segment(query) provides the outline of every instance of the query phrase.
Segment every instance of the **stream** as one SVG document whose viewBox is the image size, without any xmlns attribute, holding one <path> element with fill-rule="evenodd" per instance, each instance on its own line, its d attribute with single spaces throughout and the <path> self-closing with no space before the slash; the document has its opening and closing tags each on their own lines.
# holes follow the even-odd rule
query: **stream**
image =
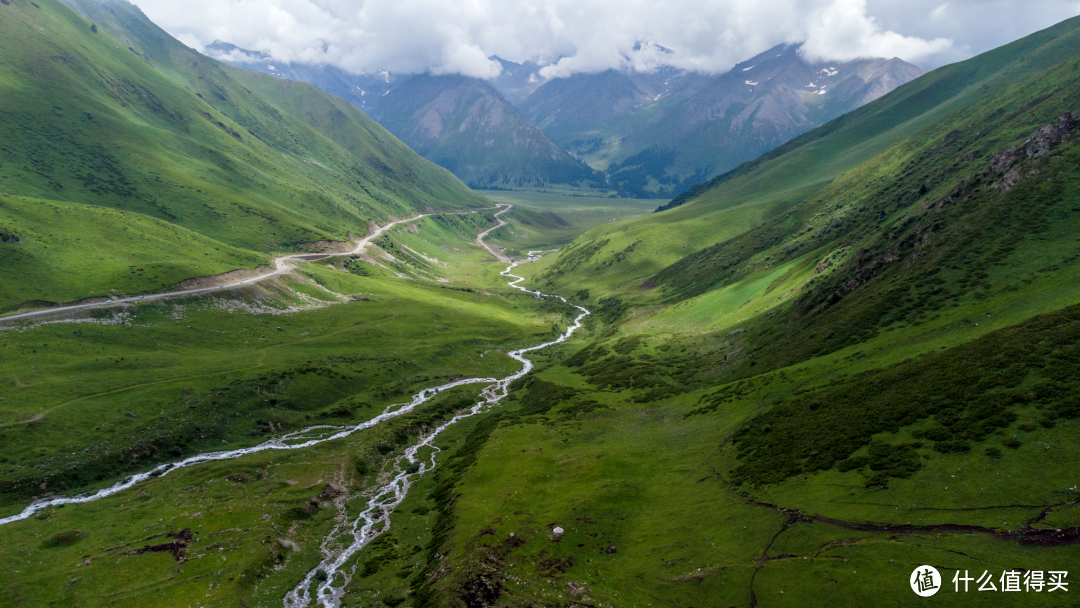
<svg viewBox="0 0 1080 608">
<path fill-rule="evenodd" d="M 404 499 L 413 482 L 436 465 L 437 448 L 431 444 L 443 431 L 462 420 L 487 411 L 507 396 L 509 384 L 529 373 L 535 365 L 524 355 L 565 341 L 579 328 L 590 311 L 583 307 L 571 304 L 563 297 L 530 290 L 519 284 L 526 279 L 511 273 L 518 264 L 539 260 L 540 252 L 530 251 L 525 261 L 514 261 L 500 274 L 511 279 L 509 286 L 540 298 L 556 298 L 580 311 L 568 329 L 554 340 L 507 353 L 509 357 L 523 364 L 520 370 L 503 378 L 469 378 L 421 390 L 410 402 L 389 405 L 376 417 L 353 426 L 316 425 L 292 432 L 251 447 L 198 454 L 176 462 L 162 464 L 148 471 L 133 475 L 115 484 L 92 493 L 35 501 L 16 514 L 0 519 L 0 525 L 24 520 L 47 508 L 95 501 L 129 489 L 149 479 L 166 475 L 173 471 L 207 462 L 235 459 L 270 450 L 297 450 L 346 437 L 412 411 L 444 390 L 470 384 L 489 384 L 481 392 L 479 401 L 470 408 L 442 424 L 394 460 L 396 465 L 403 461 L 420 466 L 412 473 L 402 470 L 386 484 L 349 497 L 339 504 L 340 520 L 323 541 L 321 547 L 324 557 L 283 600 L 284 608 L 298 608 L 311 605 L 313 599 L 328 608 L 339 608 L 340 602 L 356 568 L 344 569 L 346 562 L 390 527 L 390 514 Z M 501 224 L 479 235 L 477 241 L 500 260 L 508 260 L 481 240 L 491 231 L 507 223 L 498 217 L 510 209 L 511 205 L 499 205 L 504 208 L 495 215 Z M 367 496 L 366 508 L 352 520 L 348 515 L 345 507 L 350 501 Z M 343 549 L 334 549 L 330 546 L 336 538 L 348 535 L 353 540 Z M 429 457 L 421 459 L 417 455 L 424 447 L 432 450 Z M 311 593 L 312 582 L 318 580 L 314 599 Z"/>
<path fill-rule="evenodd" d="M 591 313 L 585 308 L 572 304 L 579 312 L 572 325 L 555 340 L 531 347 L 509 352 L 508 356 L 522 363 L 522 369 L 501 379 L 469 379 L 427 390 L 436 392 L 466 383 L 485 382 L 492 384 L 481 391 L 481 399 L 468 410 L 455 416 L 435 429 L 418 443 L 408 448 L 396 462 L 419 463 L 420 468 L 412 474 L 402 470 L 386 484 L 347 499 L 339 505 L 341 520 L 324 539 L 321 548 L 325 557 L 284 599 L 284 608 L 298 608 L 310 605 L 313 599 L 328 608 L 339 608 L 341 599 L 356 569 L 355 563 L 349 571 L 344 569 L 345 563 L 390 527 L 390 514 L 404 499 L 413 482 L 436 465 L 435 456 L 440 450 L 431 444 L 439 434 L 459 421 L 486 411 L 507 396 L 509 384 L 530 372 L 535 365 L 524 355 L 565 341 L 581 326 L 583 319 Z M 508 285 L 539 297 L 555 297 L 568 304 L 565 298 L 526 289 L 518 284 L 525 279 L 510 273 L 520 262 L 513 262 L 500 274 L 514 279 Z M 354 519 L 349 519 L 346 508 L 348 501 L 368 496 L 365 510 Z M 333 550 L 329 546 L 338 536 L 351 535 L 351 543 L 342 550 Z M 428 459 L 418 459 L 417 453 L 424 447 L 433 450 Z M 312 582 L 318 580 L 314 599 L 310 591 Z M 529 262 L 539 259 L 535 252 L 529 252 Z M 419 394 L 411 406 L 418 405 Z"/>
</svg>

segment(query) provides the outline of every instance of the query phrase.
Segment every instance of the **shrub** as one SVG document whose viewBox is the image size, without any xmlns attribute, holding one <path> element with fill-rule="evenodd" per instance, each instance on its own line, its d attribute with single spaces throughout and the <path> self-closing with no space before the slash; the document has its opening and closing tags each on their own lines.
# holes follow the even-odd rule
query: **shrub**
<svg viewBox="0 0 1080 608">
<path fill-rule="evenodd" d="M 42 548 L 58 548 L 70 546 L 75 544 L 84 538 L 84 532 L 77 530 L 70 530 L 58 533 L 45 540 L 42 544 Z"/>
</svg>

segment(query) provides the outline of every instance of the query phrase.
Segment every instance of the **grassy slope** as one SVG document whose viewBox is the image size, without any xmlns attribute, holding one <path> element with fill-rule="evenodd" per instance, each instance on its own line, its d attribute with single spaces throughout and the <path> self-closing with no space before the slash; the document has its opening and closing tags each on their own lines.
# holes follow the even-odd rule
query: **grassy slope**
<svg viewBox="0 0 1080 608">
<path fill-rule="evenodd" d="M 392 271 L 415 274 L 412 266 L 382 260 L 383 268 L 356 259 L 338 258 L 334 270 L 321 263 L 306 264 L 304 270 L 239 293 L 101 312 L 85 323 L 57 322 L 3 330 L 5 388 L 0 396 L 0 441 L 11 464 L 3 474 L 8 500 L 27 490 L 26 479 L 52 478 L 59 488 L 70 489 L 167 457 L 170 447 L 193 442 L 206 450 L 207 441 L 250 441 L 259 420 L 299 426 L 313 414 L 342 405 L 351 411 L 393 402 L 431 379 L 463 373 L 486 375 L 508 368 L 508 361 L 479 354 L 551 332 L 551 321 L 528 320 L 531 298 L 501 287 L 481 262 L 489 261 L 489 254 L 468 244 L 480 226 L 490 225 L 490 215 L 425 219 L 417 233 L 397 229 L 384 241 L 391 252 L 409 245 L 417 256 L 441 260 L 436 274 L 402 281 Z M 244 423 L 221 426 L 221 390 L 240 395 L 229 407 L 249 417 Z M 110 446 L 92 457 L 53 461 L 57 451 L 73 454 L 92 444 Z M 130 461 L 113 457 L 133 445 L 140 456 Z M 312 368 L 310 360 L 327 361 L 335 372 Z M 335 293 L 370 300 L 343 303 Z M 267 391 L 280 393 L 270 405 L 261 395 Z M 258 388 L 253 398 L 250 387 L 275 385 L 278 389 Z M 173 421 L 162 426 L 158 415 Z"/>
<path fill-rule="evenodd" d="M 83 297 L 107 295 L 112 292 L 135 293 L 160 290 L 192 277 L 213 275 L 233 270 L 237 265 L 251 267 L 265 261 L 264 256 L 221 243 L 171 223 L 141 214 L 69 202 L 62 203 L 21 197 L 1 197 L 0 202 L 0 232 L 14 235 L 19 241 L 0 242 L 0 264 L 4 269 L 5 288 L 0 293 L 0 311 L 20 303 L 35 300 L 73 301 Z"/>
<path fill-rule="evenodd" d="M 994 157 L 1080 105 L 1079 68 L 1068 22 L 919 84 L 890 110 L 846 118 L 774 158 L 765 158 L 675 211 L 595 229 L 552 259 L 521 270 L 568 295 L 587 287 L 597 317 L 588 332 L 545 359 L 533 381 L 519 388 L 512 414 L 474 438 L 475 465 L 441 478 L 454 492 L 431 492 L 427 502 L 454 531 L 428 544 L 429 555 L 450 553 L 449 565 L 419 591 L 417 605 L 452 605 L 479 596 L 504 605 L 537 605 L 578 600 L 617 605 L 907 605 L 909 573 L 921 563 L 939 567 L 948 587 L 933 600 L 942 605 L 989 606 L 1001 602 L 996 594 L 952 592 L 951 576 L 958 570 L 999 575 L 1006 569 L 1064 569 L 1080 555 L 1075 540 L 1054 545 L 1053 530 L 1080 527 L 1076 392 L 1078 279 L 1076 219 L 1079 146 L 1070 138 L 1039 159 L 1016 165 L 1025 177 L 1006 192 L 992 187 L 1004 174 L 986 171 Z M 1023 605 L 1072 605 L 1065 595 L 1027 593 Z M 357 592 L 396 588 L 388 577 L 354 582 Z M 689 256 L 677 255 L 682 243 L 721 242 Z M 665 268 L 650 252 L 662 248 L 679 262 Z M 705 237 L 711 216 L 733 218 Z M 629 308 L 596 300 L 616 293 Z M 549 533 L 556 524 L 568 531 L 560 540 Z M 645 278 L 661 287 L 641 291 Z"/>
<path fill-rule="evenodd" d="M 80 320 L 21 326 L 0 331 L 3 387 L 0 391 L 0 484 L 7 513 L 20 508 L 30 496 L 52 491 L 73 492 L 111 483 L 117 476 L 190 453 L 251 444 L 288 429 L 317 423 L 342 424 L 363 420 L 422 388 L 458 376 L 501 376 L 517 367 L 500 352 L 549 339 L 566 327 L 566 309 L 507 288 L 487 252 L 472 244 L 476 232 L 494 224 L 490 213 L 437 217 L 394 229 L 371 254 L 383 267 L 350 257 L 310 263 L 283 278 L 240 293 L 125 308 Z M 332 479 L 358 489 L 375 483 L 380 473 L 398 467 L 392 457 L 434 422 L 471 403 L 476 390 L 449 391 L 419 413 L 313 450 L 265 455 L 160 478 L 138 495 L 128 494 L 78 509 L 62 509 L 0 530 L 3 586 L 19 603 L 101 605 L 275 604 L 318 561 L 318 541 L 334 525 L 333 509 L 311 507 L 310 499 Z M 153 545 L 160 534 L 192 531 L 182 563 L 168 552 L 136 552 L 122 547 Z M 470 428 L 470 422 L 439 439 L 450 450 Z M 431 526 L 406 528 L 418 547 L 431 537 Z M 26 558 L 50 565 L 27 570 Z M 83 585 L 53 584 L 79 577 Z M 207 598 L 206 576 L 216 581 Z M 335 293 L 360 299 L 341 303 Z"/>
<path fill-rule="evenodd" d="M 547 250 L 562 247 L 587 230 L 607 223 L 620 221 L 633 217 L 639 217 L 652 211 L 658 201 L 650 199 L 618 199 L 584 196 L 578 194 L 566 195 L 556 192 L 493 191 L 485 193 L 493 202 L 513 204 L 515 208 L 506 216 L 512 225 L 489 234 L 489 241 L 499 246 L 506 248 L 508 255 L 522 257 L 530 250 Z"/>
<path fill-rule="evenodd" d="M 1075 303 L 1077 144 L 1069 140 L 1029 167 L 1040 171 L 1004 193 L 988 188 L 992 174 L 936 211 L 958 181 L 1080 101 L 1075 60 L 1024 81 L 1003 82 L 984 99 L 893 139 L 893 145 L 802 199 L 764 188 L 765 205 L 740 205 L 740 221 L 684 221 L 699 253 L 686 257 L 675 227 L 654 237 L 649 220 L 691 212 L 699 202 L 648 219 L 594 229 L 611 244 L 584 261 L 591 236 L 551 261 L 520 269 L 534 276 L 562 266 L 549 280 L 567 295 L 586 287 L 597 313 L 581 336 L 538 357 L 538 373 L 515 387 L 510 407 L 439 438 L 447 455 L 398 508 L 391 531 L 355 559 L 357 571 L 342 605 L 566 605 L 905 605 L 911 568 L 932 563 L 949 580 L 956 569 L 999 574 L 1006 569 L 1067 570 L 1080 556 L 1076 544 L 1045 547 L 1012 537 L 1080 526 L 1077 493 L 1075 310 L 1054 313 Z M 470 239 L 480 221 L 469 215 L 458 222 L 425 220 L 417 232 L 400 230 L 379 245 L 392 256 L 381 270 L 349 260 L 350 274 L 315 264 L 285 280 L 310 297 L 331 297 L 328 290 L 376 299 L 280 317 L 235 317 L 215 306 L 143 307 L 127 326 L 55 324 L 4 333 L 6 383 L 3 444 L 19 454 L 2 465 L 12 502 L 42 487 L 75 487 L 154 460 L 170 442 L 184 451 L 252 440 L 267 424 L 363 416 L 392 395 L 467 365 L 496 370 L 480 353 L 553 334 L 565 317 L 530 297 L 504 297 Z M 386 462 L 376 444 L 410 434 L 388 427 L 332 446 L 186 470 L 130 493 L 0 528 L 5 589 L 23 604 L 274 604 L 317 560 L 318 540 L 333 526 L 330 509 L 300 511 L 330 478 L 363 487 Z M 135 552 L 157 535 L 185 528 L 198 532 L 183 563 L 166 552 Z M 662 289 L 596 307 L 607 290 L 658 274 Z M 192 345 L 174 354 L 177 373 L 160 386 L 130 385 L 171 365 L 154 340 Z M 968 606 L 999 605 L 998 593 L 954 594 L 948 581 L 936 603 Z M 165 416 L 180 435 L 135 441 L 155 416 Z M 1069 605 L 1069 594 L 1024 593 L 1023 605 Z M 82 433 L 100 420 L 111 443 Z M 659 249 L 681 262 L 665 269 Z M 923 528 L 941 524 L 974 526 L 958 530 Z M 895 247 L 902 263 L 881 261 Z M 949 385 L 980 391 L 957 395 Z M 222 369 L 235 362 L 257 369 Z"/>
<path fill-rule="evenodd" d="M 759 158 L 715 179 L 672 201 L 678 208 L 588 232 L 577 240 L 581 248 L 605 240 L 610 241 L 594 255 L 591 264 L 583 265 L 572 280 L 562 280 L 552 271 L 550 287 L 571 292 L 587 285 L 594 293 L 637 295 L 633 285 L 695 251 L 741 234 L 772 216 L 810 198 L 843 173 L 894 146 L 916 132 L 1025 77 L 1053 66 L 1075 53 L 1079 21 L 1073 19 L 970 60 L 941 68 L 897 89 L 882 98 L 806 134 Z M 634 255 L 624 256 L 617 262 L 607 263 L 635 242 Z M 552 257 L 543 264 L 554 265 L 559 261 Z"/>
<path fill-rule="evenodd" d="M 422 159 L 351 106 L 308 85 L 277 82 L 225 66 L 191 51 L 148 22 L 133 6 L 116 4 L 122 13 L 92 32 L 91 22 L 52 0 L 35 5 L 21 0 L 1 7 L 0 112 L 0 192 L 37 198 L 113 208 L 167 221 L 235 248 L 233 267 L 252 267 L 269 252 L 294 248 L 296 244 L 365 233 L 369 224 L 424 209 L 487 204 L 447 172 Z M 185 263 L 197 264 L 206 252 L 198 252 Z M 95 284 L 91 289 L 100 291 L 113 285 Z"/>
</svg>

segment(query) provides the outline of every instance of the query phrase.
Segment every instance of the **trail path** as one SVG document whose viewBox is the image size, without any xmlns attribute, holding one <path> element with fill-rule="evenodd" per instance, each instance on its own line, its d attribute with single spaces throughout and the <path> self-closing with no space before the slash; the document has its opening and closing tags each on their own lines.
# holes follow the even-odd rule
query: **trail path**
<svg viewBox="0 0 1080 608">
<path fill-rule="evenodd" d="M 512 205 L 505 203 L 496 203 L 496 206 L 503 208 L 494 216 L 498 221 L 497 225 L 481 233 L 477 237 L 476 242 L 499 260 L 503 262 L 510 263 L 512 260 L 486 243 L 483 239 L 491 232 L 509 224 L 499 216 L 511 209 Z"/>
<path fill-rule="evenodd" d="M 1 317 L 0 323 L 59 313 L 112 306 L 118 304 L 144 302 L 181 296 L 193 296 L 251 285 L 285 273 L 291 270 L 290 261 L 314 261 L 331 257 L 357 255 L 374 239 L 396 225 L 415 221 L 426 217 L 438 215 L 457 215 L 472 214 L 494 208 L 484 208 L 461 212 L 429 213 L 391 222 L 381 227 L 377 227 L 373 233 L 360 240 L 354 249 L 343 253 L 309 253 L 291 254 L 274 259 L 275 270 L 256 276 L 223 285 L 137 296 L 84 304 L 58 307 Z M 479 243 L 501 260 L 507 261 L 485 244 Z M 500 219 L 500 226 L 507 224 Z M 506 211 L 504 208 L 496 216 Z M 496 209 L 505 205 L 497 205 Z"/>
<path fill-rule="evenodd" d="M 208 462 L 233 459 L 269 450 L 296 450 L 343 438 L 409 412 L 448 389 L 469 384 L 489 384 L 482 391 L 478 402 L 435 429 L 395 459 L 394 465 L 419 463 L 419 469 L 412 473 L 402 468 L 393 479 L 381 486 L 365 490 L 340 502 L 338 522 L 322 542 L 323 561 L 302 579 L 283 599 L 284 608 L 299 608 L 317 602 L 328 608 L 339 608 L 345 589 L 355 573 L 356 565 L 346 569 L 347 562 L 377 537 L 390 528 L 390 514 L 404 499 L 413 482 L 436 466 L 436 455 L 440 450 L 432 444 L 436 437 L 457 422 L 489 410 L 507 396 L 509 384 L 530 372 L 534 366 L 527 354 L 565 341 L 579 328 L 590 311 L 580 306 L 569 304 L 579 311 L 573 322 L 556 340 L 509 352 L 508 356 L 522 364 L 521 370 L 502 378 L 468 378 L 422 390 L 408 403 L 392 404 L 376 417 L 353 426 L 344 427 L 317 425 L 286 434 L 252 447 L 199 454 L 174 463 L 162 464 L 149 471 L 133 475 L 122 481 L 93 493 L 34 502 L 17 514 L 0 519 L 2 525 L 26 519 L 48 507 L 92 502 L 129 489 L 149 479 L 166 475 L 175 470 Z M 499 217 L 513 207 L 508 204 L 500 204 L 501 209 L 495 216 L 500 224 L 478 235 L 477 242 L 499 259 L 510 264 L 501 274 L 512 279 L 507 285 L 540 298 L 556 298 L 569 305 L 565 298 L 526 289 L 518 284 L 526 279 L 511 273 L 516 266 L 539 259 L 539 252 L 530 252 L 526 260 L 514 261 L 495 251 L 483 241 L 484 236 L 507 223 Z M 352 252 L 344 254 L 298 254 L 278 258 L 278 271 L 232 284 L 228 287 L 252 283 L 286 271 L 285 261 L 295 259 L 321 259 L 330 255 L 349 255 L 360 251 L 369 241 L 394 225 L 426 217 L 420 216 L 387 224 L 361 241 Z M 365 509 L 352 519 L 348 516 L 347 503 L 360 499 L 367 499 Z M 215 288 L 158 294 L 154 298 L 203 293 Z M 346 547 L 332 546 L 343 537 L 352 538 Z M 319 579 L 314 595 L 310 586 Z M 88 306 L 66 307 L 69 311 Z M 42 312 L 58 312 L 60 308 Z M 428 454 L 421 458 L 421 450 Z"/>
</svg>

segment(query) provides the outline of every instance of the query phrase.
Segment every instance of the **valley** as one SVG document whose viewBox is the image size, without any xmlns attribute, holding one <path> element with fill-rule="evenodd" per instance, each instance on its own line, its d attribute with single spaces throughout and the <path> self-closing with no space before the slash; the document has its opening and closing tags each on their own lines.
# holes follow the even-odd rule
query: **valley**
<svg viewBox="0 0 1080 608">
<path fill-rule="evenodd" d="M 406 608 L 915 605 L 912 571 L 930 565 L 941 573 L 934 606 L 1074 606 L 1080 528 L 1080 16 L 933 71 L 892 59 L 810 60 L 796 43 L 774 47 L 709 78 L 671 69 L 589 73 L 539 82 L 540 64 L 495 58 L 505 71 L 489 80 L 458 74 L 352 74 L 338 67 L 283 63 L 218 41 L 213 51 L 260 66 L 251 72 L 190 49 L 120 0 L 11 0 L 0 7 L 0 268 L 0 604 L 15 606 L 245 606 Z M 533 148 L 469 148 L 475 138 L 528 139 Z M 468 163 L 473 180 L 445 159 Z"/>
</svg>

